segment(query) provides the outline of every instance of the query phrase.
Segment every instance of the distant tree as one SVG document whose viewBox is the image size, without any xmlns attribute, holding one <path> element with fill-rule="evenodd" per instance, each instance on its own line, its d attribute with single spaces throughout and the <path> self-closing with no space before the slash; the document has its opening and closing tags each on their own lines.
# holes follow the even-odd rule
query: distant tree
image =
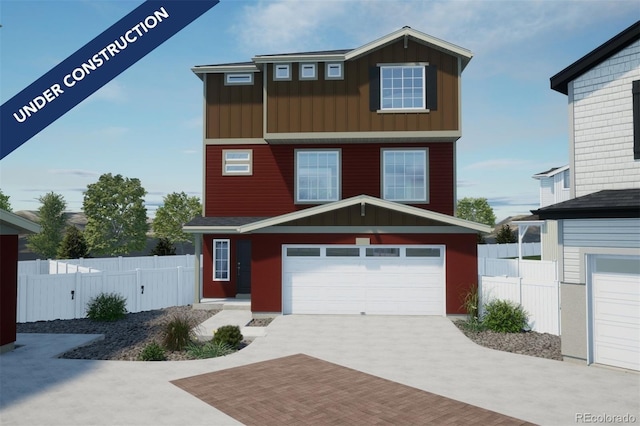
<svg viewBox="0 0 640 426">
<path fill-rule="evenodd" d="M 60 259 L 76 259 L 88 257 L 89 253 L 88 245 L 82 231 L 73 226 L 68 226 L 64 237 L 58 249 L 57 256 Z"/>
<path fill-rule="evenodd" d="M 137 178 L 129 179 L 119 174 L 114 176 L 110 173 L 101 175 L 96 183 L 87 185 L 87 190 L 84 194 L 83 207 L 84 212 L 87 217 L 87 223 L 84 234 L 90 250 L 93 254 L 116 255 L 126 254 L 132 251 L 143 250 L 146 245 L 146 233 L 148 229 L 146 209 L 144 203 L 145 190 Z"/>
<path fill-rule="evenodd" d="M 517 233 L 511 230 L 510 226 L 503 224 L 500 229 L 496 236 L 496 243 L 501 244 L 513 243 L 518 242 Z"/>
<path fill-rule="evenodd" d="M 152 250 L 150 254 L 152 255 L 159 256 L 176 255 L 176 250 L 173 244 L 166 238 L 160 238 L 157 244 Z"/>
<path fill-rule="evenodd" d="M 66 207 L 66 203 L 62 195 L 51 192 L 37 198 L 41 205 L 38 210 L 39 222 L 41 229 L 39 233 L 27 236 L 27 248 L 33 252 L 41 255 L 47 258 L 55 258 L 57 254 L 58 248 L 63 238 L 63 231 L 66 223 L 64 215 L 64 211 Z"/>
<path fill-rule="evenodd" d="M 467 220 L 488 225 L 493 227 L 495 224 L 496 218 L 492 208 L 489 204 L 486 198 L 479 198 L 465 197 L 457 202 L 456 217 Z"/>
<path fill-rule="evenodd" d="M 11 212 L 12 208 L 9 201 L 9 196 L 4 194 L 0 188 L 0 209 Z"/>
<path fill-rule="evenodd" d="M 164 238 L 173 244 L 179 244 L 182 250 L 182 242 L 194 242 L 194 236 L 183 231 L 183 225 L 202 213 L 202 206 L 198 197 L 194 196 L 189 196 L 183 192 L 177 193 L 173 192 L 163 198 L 164 204 L 157 209 L 155 217 L 152 222 L 152 226 L 155 236 L 159 238 Z"/>
</svg>

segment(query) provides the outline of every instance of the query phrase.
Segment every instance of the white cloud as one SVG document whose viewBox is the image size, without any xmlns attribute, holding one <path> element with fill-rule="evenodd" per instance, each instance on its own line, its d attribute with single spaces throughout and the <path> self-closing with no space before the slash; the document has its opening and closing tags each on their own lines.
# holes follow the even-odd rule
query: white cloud
<svg viewBox="0 0 640 426">
<path fill-rule="evenodd" d="M 82 177 L 98 177 L 99 173 L 93 171 L 78 169 L 50 169 L 48 173 L 59 175 L 68 175 Z"/>
</svg>

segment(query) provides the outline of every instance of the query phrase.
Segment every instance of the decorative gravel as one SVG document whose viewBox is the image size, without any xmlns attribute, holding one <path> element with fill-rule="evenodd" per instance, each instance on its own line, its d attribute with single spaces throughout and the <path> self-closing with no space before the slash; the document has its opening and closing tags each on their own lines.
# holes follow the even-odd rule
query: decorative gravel
<svg viewBox="0 0 640 426">
<path fill-rule="evenodd" d="M 454 321 L 454 323 L 468 338 L 477 344 L 489 348 L 514 353 L 562 361 L 560 342 L 560 337 L 546 333 L 540 333 L 531 331 L 518 333 L 500 333 L 488 330 L 478 331 L 471 331 L 464 328 L 464 321 Z"/>
</svg>

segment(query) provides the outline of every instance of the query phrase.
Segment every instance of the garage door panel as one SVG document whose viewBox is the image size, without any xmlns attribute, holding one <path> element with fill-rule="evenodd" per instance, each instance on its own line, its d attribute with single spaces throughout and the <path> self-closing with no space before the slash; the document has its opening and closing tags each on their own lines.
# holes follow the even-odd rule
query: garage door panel
<svg viewBox="0 0 640 426">
<path fill-rule="evenodd" d="M 611 365 L 623 368 L 638 370 L 638 353 L 636 349 L 628 346 L 617 345 L 597 344 L 595 348 L 597 352 L 598 356 L 597 362 L 602 364 Z"/>
<path fill-rule="evenodd" d="M 603 299 L 598 299 L 596 305 L 595 312 L 594 312 L 596 321 L 615 321 L 613 322 L 632 324 L 637 323 L 640 316 L 640 303 L 633 303 L 630 301 L 614 301 Z"/>
</svg>

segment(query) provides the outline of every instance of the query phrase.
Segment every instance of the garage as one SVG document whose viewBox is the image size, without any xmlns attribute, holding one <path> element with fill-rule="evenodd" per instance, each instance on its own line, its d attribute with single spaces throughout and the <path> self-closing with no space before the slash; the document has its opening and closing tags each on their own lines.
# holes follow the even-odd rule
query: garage
<svg viewBox="0 0 640 426">
<path fill-rule="evenodd" d="M 412 315 L 445 315 L 445 305 L 444 246 L 422 245 L 399 246 L 381 245 L 283 245 L 283 278 L 282 299 L 283 314 Z"/>
<path fill-rule="evenodd" d="M 592 362 L 640 371 L 640 256 L 616 256 L 594 255 L 591 262 L 592 314 Z"/>
</svg>

